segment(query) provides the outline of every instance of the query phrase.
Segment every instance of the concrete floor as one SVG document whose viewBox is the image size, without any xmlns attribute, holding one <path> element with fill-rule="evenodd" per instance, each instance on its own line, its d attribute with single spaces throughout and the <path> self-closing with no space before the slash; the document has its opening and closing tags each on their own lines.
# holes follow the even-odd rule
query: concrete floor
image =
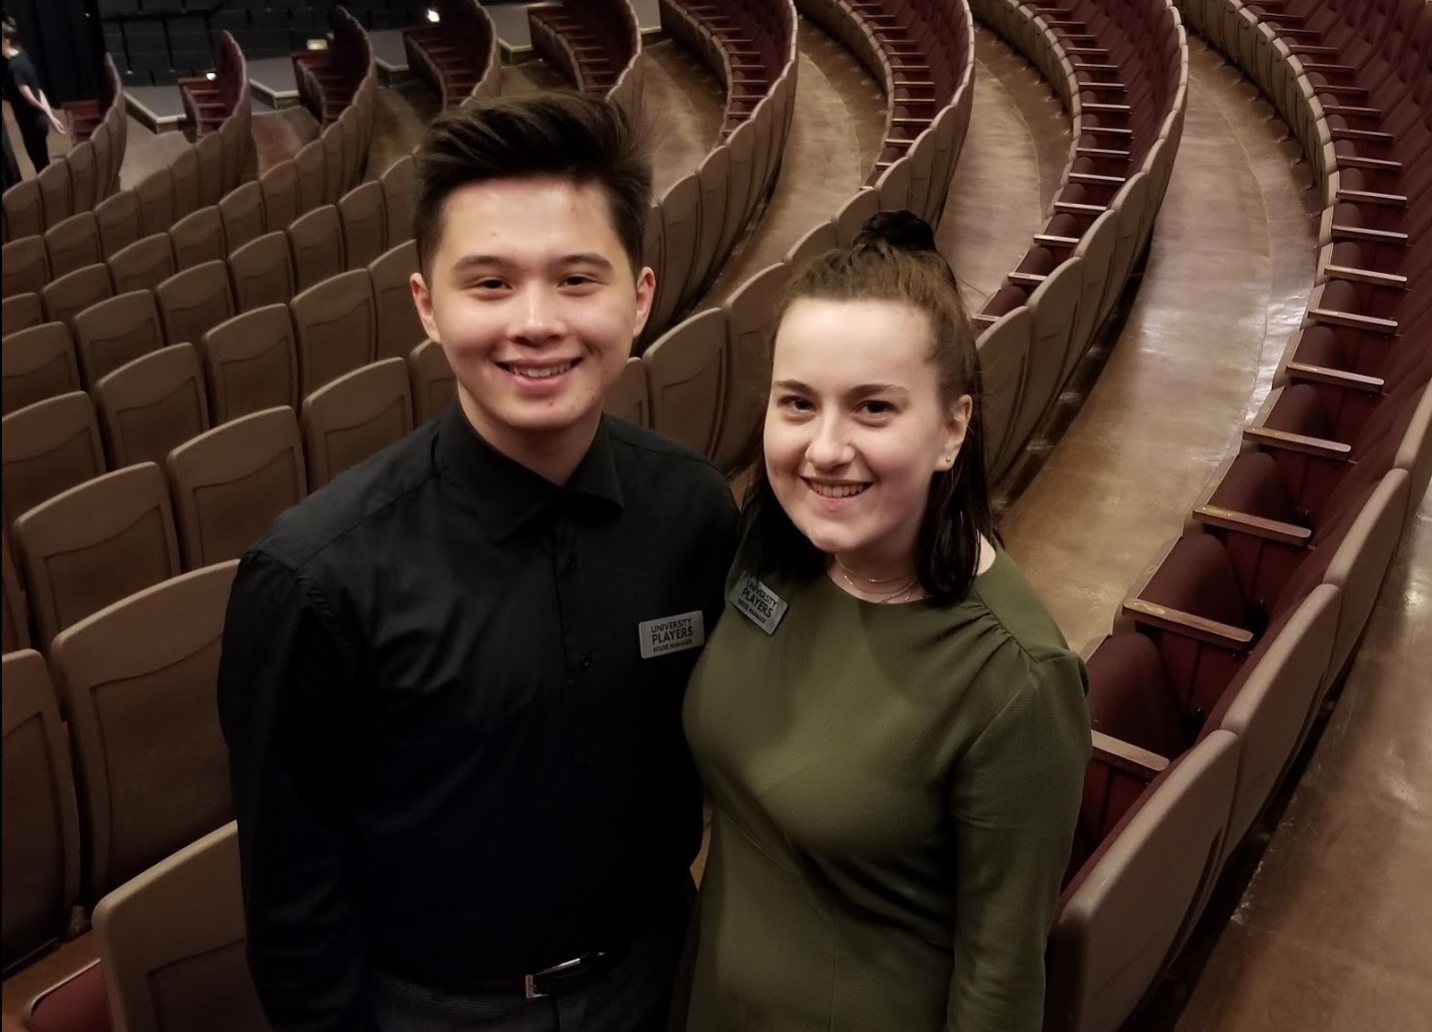
<svg viewBox="0 0 1432 1032">
<path fill-rule="evenodd" d="M 1308 168 L 1256 91 L 1192 38 L 1191 100 L 1185 137 L 1141 282 L 1117 337 L 1096 351 L 1101 375 L 1067 395 L 1035 472 L 1010 503 L 1004 524 L 1009 547 L 1076 647 L 1105 631 L 1126 588 L 1160 543 L 1176 535 L 1196 493 L 1259 401 L 1311 289 L 1315 241 Z M 1432 808 L 1432 701 L 1425 671 L 1432 667 L 1432 502 L 1424 501 L 1389 576 L 1340 699 L 1230 920 L 1210 933 L 1207 964 L 1171 992 L 1177 1004 L 1134 1022 L 1139 1032 L 1421 1032 L 1432 1009 Z M 973 121 L 939 238 L 976 308 L 1016 263 L 1040 224 L 1067 152 L 1069 123 L 1036 72 L 981 30 Z M 796 126 L 779 182 L 765 214 L 707 297 L 709 303 L 781 254 L 816 219 L 828 216 L 865 178 L 878 138 L 884 108 L 873 82 L 840 47 L 803 24 Z M 672 43 L 652 49 L 652 104 L 673 127 L 658 147 L 658 182 L 669 183 L 693 168 L 715 137 L 720 108 L 708 73 Z M 415 145 L 438 103 L 419 82 L 381 91 L 371 175 Z M 27 997 L 93 958 L 92 940 L 84 936 L 4 982 L 0 1011 L 12 1016 Z M 290 108 L 255 121 L 260 169 L 292 153 L 317 131 L 308 115 Z M 155 136 L 132 121 L 122 181 L 131 186 L 185 142 L 180 132 Z M 555 75 L 536 62 L 503 70 L 504 93 L 544 88 Z M 53 154 L 67 150 L 69 140 L 51 136 Z"/>
</svg>

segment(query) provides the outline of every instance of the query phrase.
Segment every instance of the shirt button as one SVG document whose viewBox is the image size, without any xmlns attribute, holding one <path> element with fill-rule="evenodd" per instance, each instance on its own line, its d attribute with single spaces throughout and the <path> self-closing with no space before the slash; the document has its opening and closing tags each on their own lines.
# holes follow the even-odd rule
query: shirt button
<svg viewBox="0 0 1432 1032">
<path fill-rule="evenodd" d="M 577 555 L 573 554 L 568 556 L 563 565 L 562 571 L 564 575 L 569 576 L 573 575 L 577 570 L 580 564 Z"/>
<path fill-rule="evenodd" d="M 579 658 L 579 668 L 584 671 L 590 669 L 593 663 L 593 660 L 591 654 L 585 654 Z"/>
</svg>

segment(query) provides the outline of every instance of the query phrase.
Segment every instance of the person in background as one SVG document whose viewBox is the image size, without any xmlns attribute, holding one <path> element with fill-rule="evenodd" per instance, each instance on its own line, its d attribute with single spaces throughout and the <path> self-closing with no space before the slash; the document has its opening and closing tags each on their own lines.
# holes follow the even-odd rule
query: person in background
<svg viewBox="0 0 1432 1032">
<path fill-rule="evenodd" d="M 27 154 L 37 174 L 49 164 L 48 135 L 50 127 L 63 136 L 67 131 L 64 123 L 53 111 L 39 81 L 39 75 L 28 54 L 20 47 L 17 25 L 11 20 L 0 21 L 0 45 L 7 67 L 5 82 L 15 119 Z"/>
<path fill-rule="evenodd" d="M 640 260 L 653 177 L 645 145 L 618 107 L 590 94 L 547 93 L 471 103 L 437 116 L 418 152 L 413 224 L 421 271 L 411 281 L 421 322 L 452 365 L 459 397 L 442 416 L 337 479 L 282 516 L 240 562 L 227 612 L 218 688 L 238 823 L 251 974 L 275 1032 L 650 1032 L 662 1028 L 694 893 L 690 872 L 702 835 L 701 791 L 680 727 L 681 699 L 694 661 L 721 612 L 724 579 L 735 547 L 736 506 L 723 476 L 697 452 L 602 413 L 603 396 L 621 374 L 653 301 L 654 275 Z"/>
<path fill-rule="evenodd" d="M 683 720 L 698 768 L 713 799 L 712 843 L 701 891 L 699 933 L 685 1026 L 688 1032 L 805 1032 L 833 1028 L 878 1032 L 1040 1032 L 1045 943 L 1070 850 L 1091 743 L 1083 667 L 996 535 L 984 464 L 979 365 L 970 324 L 929 225 L 905 212 L 877 214 L 848 249 L 830 252 L 795 274 L 779 316 L 762 450 L 742 516 L 742 539 L 727 608 L 688 686 Z"/>
</svg>

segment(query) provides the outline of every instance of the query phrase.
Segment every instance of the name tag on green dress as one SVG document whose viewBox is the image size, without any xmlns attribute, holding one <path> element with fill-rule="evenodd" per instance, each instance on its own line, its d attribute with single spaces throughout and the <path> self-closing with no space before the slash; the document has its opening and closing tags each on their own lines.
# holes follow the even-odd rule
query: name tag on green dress
<svg viewBox="0 0 1432 1032">
<path fill-rule="evenodd" d="M 769 635 L 773 635 L 788 608 L 788 603 L 752 575 L 748 575 L 738 583 L 729 597 L 729 601 L 744 615 Z"/>
<path fill-rule="evenodd" d="M 642 658 L 647 659 L 666 654 L 700 647 L 705 644 L 704 621 L 702 612 L 698 610 L 639 623 L 640 650 Z"/>
</svg>

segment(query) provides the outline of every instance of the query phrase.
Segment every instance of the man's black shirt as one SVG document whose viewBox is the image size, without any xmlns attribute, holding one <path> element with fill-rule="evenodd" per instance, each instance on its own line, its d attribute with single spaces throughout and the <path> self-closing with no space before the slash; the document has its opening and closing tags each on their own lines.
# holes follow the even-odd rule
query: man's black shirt
<svg viewBox="0 0 1432 1032">
<path fill-rule="evenodd" d="M 10 101 L 17 123 L 26 124 L 37 122 L 49 122 L 43 110 L 23 97 L 19 89 L 20 85 L 28 86 L 37 99 L 42 92 L 36 68 L 26 52 L 20 51 L 6 61 L 4 84 L 6 92 L 6 99 Z"/>
<path fill-rule="evenodd" d="M 638 625 L 698 611 L 708 636 L 722 608 L 722 587 L 734 546 L 736 511 L 724 478 L 699 455 L 654 434 L 606 417 L 589 452 L 564 487 L 552 484 L 486 445 L 455 403 L 444 416 L 355 469 L 282 516 L 241 562 L 229 606 L 218 685 L 239 826 L 251 960 L 258 988 L 276 1028 L 367 1030 L 364 973 L 374 967 L 434 987 L 533 971 L 596 950 L 617 948 L 645 922 L 700 848 L 700 790 L 680 728 L 681 697 L 699 648 L 642 657 Z"/>
</svg>

